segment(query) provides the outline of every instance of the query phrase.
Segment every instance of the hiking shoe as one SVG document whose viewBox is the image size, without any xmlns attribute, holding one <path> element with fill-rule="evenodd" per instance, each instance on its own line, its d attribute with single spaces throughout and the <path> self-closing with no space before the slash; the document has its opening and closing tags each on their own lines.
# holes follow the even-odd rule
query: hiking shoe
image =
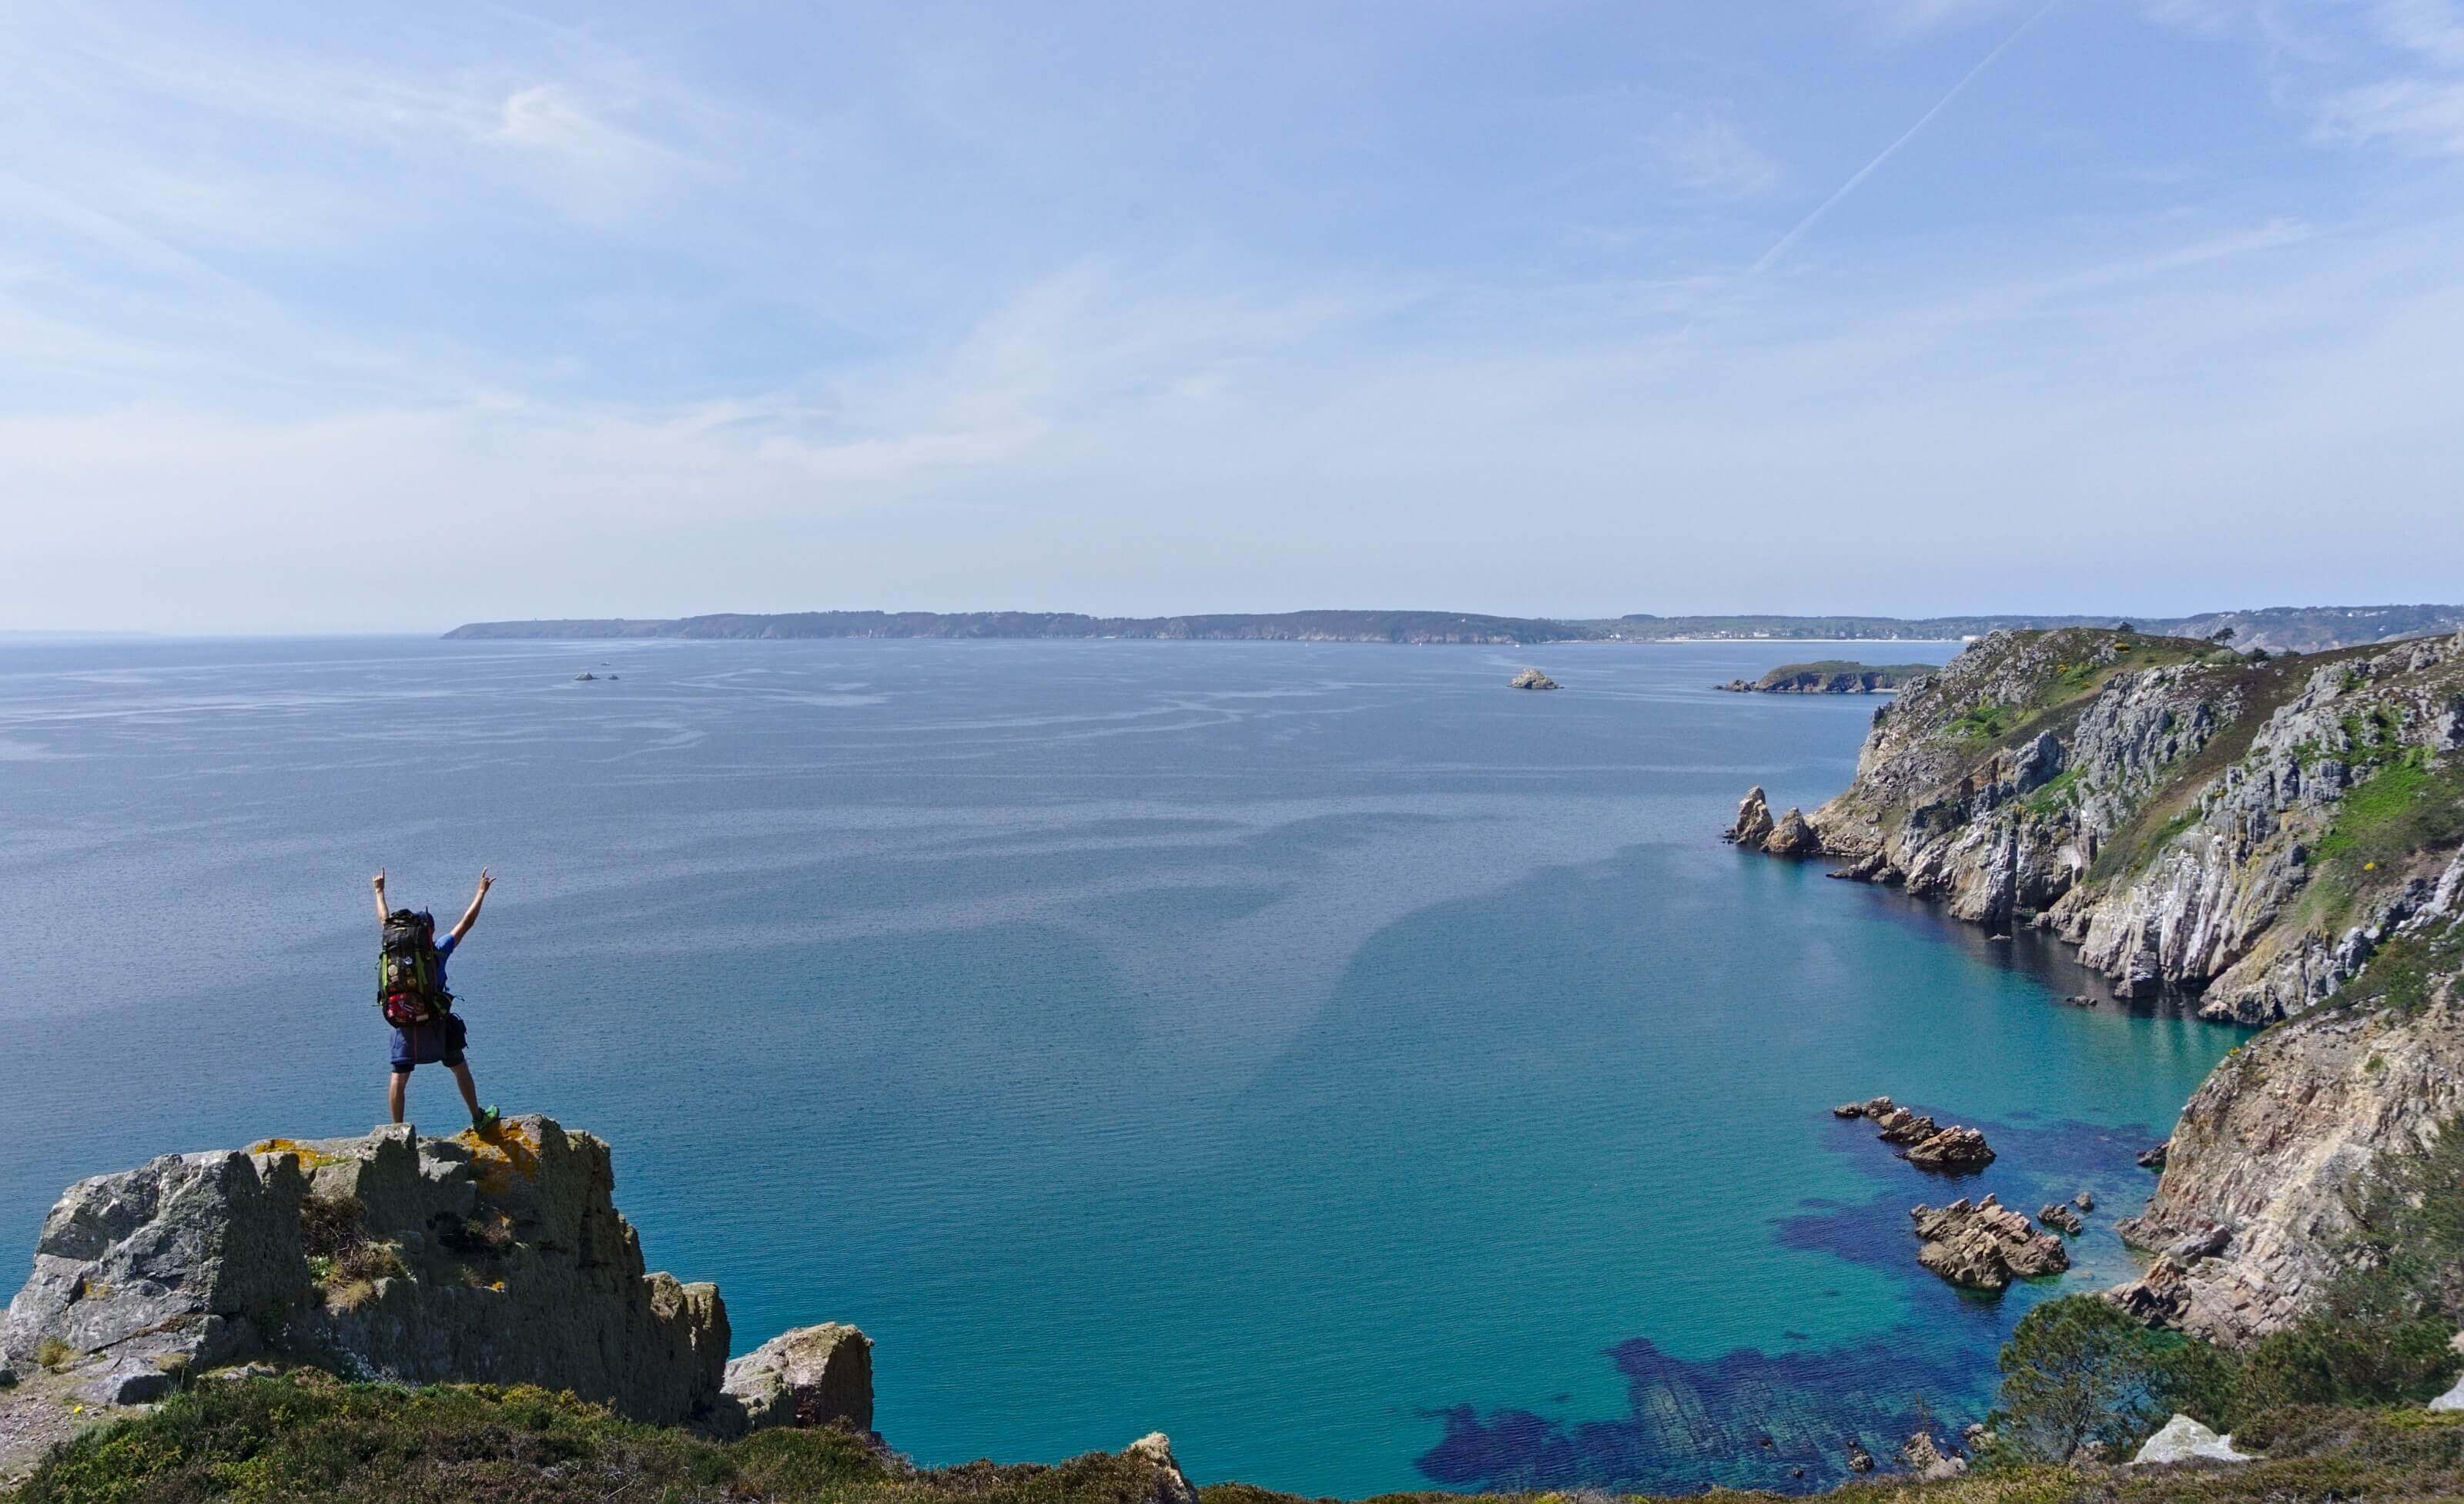
<svg viewBox="0 0 2464 1504">
<path fill-rule="evenodd" d="M 481 1112 L 473 1121 L 473 1131 L 476 1134 L 484 1136 L 495 1129 L 501 1121 L 501 1115 L 497 1106 L 490 1105 Z"/>
</svg>

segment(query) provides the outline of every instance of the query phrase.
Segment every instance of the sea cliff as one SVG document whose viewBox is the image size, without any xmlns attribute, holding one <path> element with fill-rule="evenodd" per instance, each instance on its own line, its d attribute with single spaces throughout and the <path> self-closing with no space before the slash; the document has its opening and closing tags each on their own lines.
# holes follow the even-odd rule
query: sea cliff
<svg viewBox="0 0 2464 1504">
<path fill-rule="evenodd" d="M 0 1322 L 0 1364 L 23 1377 L 41 1373 L 75 1403 L 102 1407 L 154 1402 L 176 1390 L 189 1374 L 258 1360 L 305 1365 L 351 1378 L 536 1385 L 598 1403 L 629 1419 L 732 1434 L 777 1424 L 871 1423 L 869 1341 L 844 1324 L 797 1329 L 730 1364 L 731 1327 L 717 1287 L 646 1271 L 636 1230 L 614 1208 L 612 1156 L 605 1141 L 536 1115 L 440 1139 L 396 1124 L 356 1139 L 262 1140 L 243 1150 L 171 1155 L 69 1186 L 44 1222 L 30 1276 Z"/>
<path fill-rule="evenodd" d="M 1902 885 L 1991 929 L 2030 924 L 2061 936 L 2124 997 L 2194 1007 L 2208 1017 L 2271 1027 L 2223 1064 L 2186 1107 L 2153 1200 L 2124 1233 L 2161 1257 L 2120 1296 L 2142 1315 L 2232 1343 L 2282 1328 L 2343 1263 L 2344 1235 L 2384 1155 L 2418 1153 L 2464 1105 L 2464 1032 L 2459 1032 L 2455 927 L 2464 888 L 2464 634 L 2290 658 L 2240 653 L 2202 640 L 2075 629 L 1992 633 L 1876 712 L 1853 785 L 1791 829 L 1749 795 L 1729 838 L 1769 851 L 1837 859 L 1840 876 Z"/>
</svg>

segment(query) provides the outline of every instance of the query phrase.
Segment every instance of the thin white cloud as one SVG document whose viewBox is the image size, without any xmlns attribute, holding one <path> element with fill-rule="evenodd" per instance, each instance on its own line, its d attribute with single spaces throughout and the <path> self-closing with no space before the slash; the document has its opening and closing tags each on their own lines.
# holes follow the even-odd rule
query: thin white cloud
<svg viewBox="0 0 2464 1504">
<path fill-rule="evenodd" d="M 1706 114 L 1675 117 L 1650 137 L 1650 144 L 1669 178 L 1689 190 L 1723 197 L 1750 197 L 1770 190 L 1782 176 L 1778 161 L 1750 143 L 1729 121 Z"/>
<path fill-rule="evenodd" d="M 2453 0 L 2377 0 L 2371 11 L 2376 28 L 2390 43 L 2441 67 L 2464 71 L 2464 13 Z"/>
<path fill-rule="evenodd" d="M 2213 35 L 2246 29 L 2260 41 L 2274 72 L 2274 85 L 2280 99 L 2310 117 L 2314 139 L 2322 144 L 2387 147 L 2412 155 L 2437 157 L 2464 155 L 2464 10 L 2453 0 L 2347 0 L 2337 4 L 2306 7 L 2280 0 L 2145 0 L 2148 15 L 2160 22 Z"/>
<path fill-rule="evenodd" d="M 2464 156 L 2464 79 L 2411 78 L 2392 79 L 2334 95 L 2320 105 L 2319 132 L 2322 139 L 2365 144 L 2385 143 L 2412 152 L 2439 156 Z"/>
<path fill-rule="evenodd" d="M 1894 40 L 1906 40 L 1982 19 L 2009 8 L 2009 0 L 1853 0 L 1854 9 L 1878 32 Z"/>
</svg>

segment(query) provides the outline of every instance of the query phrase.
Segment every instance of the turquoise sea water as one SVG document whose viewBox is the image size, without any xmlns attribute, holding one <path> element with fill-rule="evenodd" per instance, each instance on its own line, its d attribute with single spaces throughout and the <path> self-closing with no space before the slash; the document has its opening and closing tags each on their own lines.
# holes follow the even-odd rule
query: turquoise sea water
<svg viewBox="0 0 2464 1504">
<path fill-rule="evenodd" d="M 1989 1403 L 1992 1348 L 2038 1289 L 1976 1300 L 1916 1270 L 1905 1207 L 1991 1188 L 2025 1208 L 2087 1186 L 2101 1201 L 2065 1289 L 2092 1289 L 2127 1266 L 2108 1228 L 2147 1188 L 2132 1161 L 2236 1035 L 2189 1019 L 2055 1003 L 2092 984 L 2046 946 L 1989 940 L 1905 899 L 1716 842 L 1748 783 L 1810 807 L 1847 781 L 1873 700 L 1726 696 L 1706 687 L 1807 651 L 1724 644 L 1491 650 L 1142 642 L 495 644 L 363 639 L 0 644 L 0 1257 L 19 1261 L 62 1184 L 165 1151 L 361 1131 L 383 1116 L 384 1035 L 368 993 L 371 869 L 389 867 L 398 897 L 456 915 L 482 862 L 502 880 L 453 971 L 485 1095 L 605 1135 L 652 1266 L 722 1283 L 740 1349 L 791 1323 L 850 1319 L 875 1337 L 881 1430 L 920 1462 L 1053 1458 L 1165 1428 L 1195 1475 L 1345 1496 L 1409 1487 L 1833 1482 L 1847 1436 L 1887 1452 L 1917 1401 L 1956 1421 Z M 1990 1131 L 2003 1159 L 1970 1181 L 1929 1181 L 1826 1109 L 1877 1092 Z M 455 1127 L 451 1081 L 429 1069 L 412 1083 L 413 1117 Z M 1529 661 L 1566 682 L 1555 695 L 1503 687 Z"/>
</svg>

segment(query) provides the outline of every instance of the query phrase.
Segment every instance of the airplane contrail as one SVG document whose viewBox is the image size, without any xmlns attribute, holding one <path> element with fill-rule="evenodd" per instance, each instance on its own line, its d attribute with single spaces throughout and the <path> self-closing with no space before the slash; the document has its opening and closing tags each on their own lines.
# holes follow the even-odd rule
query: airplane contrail
<svg viewBox="0 0 2464 1504">
<path fill-rule="evenodd" d="M 1920 133 L 2023 35 L 2061 2 L 2048 1 L 2026 19 L 2013 33 L 1988 54 L 1914 123 L 1795 225 L 1747 271 L 1747 278 L 1756 277 L 1791 250 L 1815 225 Z"/>
</svg>

